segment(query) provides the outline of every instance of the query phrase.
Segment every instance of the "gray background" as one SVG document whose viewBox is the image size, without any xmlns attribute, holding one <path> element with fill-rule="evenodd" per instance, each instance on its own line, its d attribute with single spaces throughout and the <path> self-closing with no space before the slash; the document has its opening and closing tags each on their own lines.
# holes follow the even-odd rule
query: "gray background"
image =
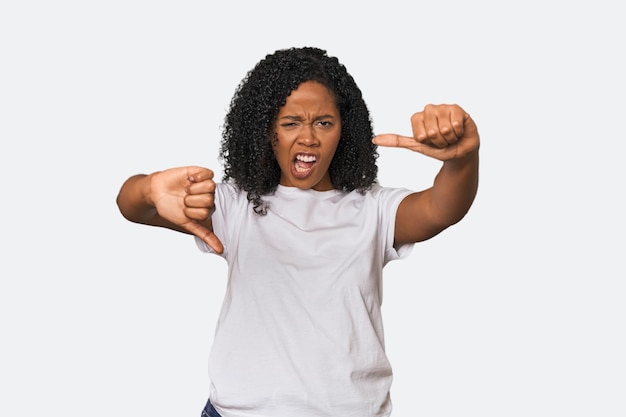
<svg viewBox="0 0 626 417">
<path fill-rule="evenodd" d="M 191 237 L 125 222 L 116 209 L 115 198 L 121 183 L 132 174 L 191 164 L 207 165 L 221 175 L 217 152 L 221 124 L 234 89 L 246 72 L 267 53 L 289 46 L 318 46 L 339 57 L 356 79 L 371 110 L 376 132 L 410 133 L 409 117 L 428 103 L 458 102 L 477 120 L 482 141 L 481 186 L 474 206 L 463 222 L 415 248 L 410 258 L 390 264 L 386 270 L 384 308 L 388 353 L 396 374 L 393 386 L 394 416 L 550 416 L 626 416 L 626 372 L 623 165 L 625 69 L 623 16 L 615 2 L 361 2 L 319 1 L 315 2 L 99 1 L 6 1 L 0 7 L 0 93 L 2 260 L 0 267 L 0 414 L 6 416 L 198 416 L 208 393 L 207 358 L 225 285 L 225 261 L 198 252 Z M 385 185 L 419 189 L 429 186 L 440 164 L 407 150 L 381 149 L 380 180 Z"/>
</svg>

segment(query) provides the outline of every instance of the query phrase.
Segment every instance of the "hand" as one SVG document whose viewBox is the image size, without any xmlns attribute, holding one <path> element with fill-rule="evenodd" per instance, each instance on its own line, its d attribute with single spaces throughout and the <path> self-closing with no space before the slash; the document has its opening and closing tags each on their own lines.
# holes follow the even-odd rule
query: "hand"
<svg viewBox="0 0 626 417">
<path fill-rule="evenodd" d="M 201 239 L 217 253 L 223 253 L 223 245 L 213 231 L 203 223 L 208 221 L 215 209 L 214 204 L 214 194 L 216 186 L 213 177 L 214 173 L 210 169 L 194 166 L 174 168 L 152 174 L 150 185 L 150 196 L 159 216 Z"/>
<path fill-rule="evenodd" d="M 411 118 L 413 137 L 409 137 L 396 134 L 384 134 L 378 135 L 372 140 L 376 145 L 390 147 L 400 147 L 412 150 L 437 159 L 443 161 L 462 158 L 475 151 L 479 148 L 479 136 L 476 125 L 470 116 L 460 106 L 447 104 L 435 105 L 429 104 L 420 112 L 415 113 Z"/>
</svg>

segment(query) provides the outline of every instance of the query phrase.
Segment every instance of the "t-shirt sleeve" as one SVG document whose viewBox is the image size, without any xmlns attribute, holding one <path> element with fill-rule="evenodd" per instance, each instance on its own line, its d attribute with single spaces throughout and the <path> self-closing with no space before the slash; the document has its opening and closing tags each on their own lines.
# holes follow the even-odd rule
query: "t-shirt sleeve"
<svg viewBox="0 0 626 417">
<path fill-rule="evenodd" d="M 415 243 L 404 244 L 396 248 L 394 247 L 395 233 L 395 221 L 398 208 L 403 199 L 414 191 L 403 188 L 388 188 L 380 187 L 375 192 L 379 194 L 379 198 L 381 221 L 380 223 L 383 228 L 381 231 L 386 240 L 385 244 L 384 263 L 385 264 L 391 261 L 408 257 L 412 251 Z"/>
<path fill-rule="evenodd" d="M 233 185 L 221 183 L 217 183 L 216 187 L 214 204 L 216 209 L 212 215 L 213 233 L 220 239 L 224 247 L 224 252 L 221 256 L 226 256 L 231 246 L 231 238 L 235 232 L 231 229 L 238 223 L 232 219 L 237 217 L 240 211 L 237 207 L 241 205 L 242 194 Z M 215 251 L 199 238 L 195 236 L 195 241 L 197 246 L 200 251 L 207 253 L 215 254 Z M 243 194 L 245 208 L 247 200 Z"/>
</svg>

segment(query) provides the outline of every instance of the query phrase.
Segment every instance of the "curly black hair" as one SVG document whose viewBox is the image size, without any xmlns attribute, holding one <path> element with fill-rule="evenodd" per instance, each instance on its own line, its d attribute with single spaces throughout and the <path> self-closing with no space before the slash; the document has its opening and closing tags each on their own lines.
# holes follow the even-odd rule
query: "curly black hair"
<svg viewBox="0 0 626 417">
<path fill-rule="evenodd" d="M 369 111 L 358 86 L 343 64 L 337 58 L 328 56 L 325 50 L 312 47 L 303 47 L 278 50 L 267 55 L 250 70 L 239 84 L 231 101 L 222 131 L 222 137 L 219 157 L 224 167 L 223 181 L 233 181 L 239 188 L 247 192 L 248 200 L 253 203 L 253 210 L 258 214 L 265 214 L 267 207 L 261 196 L 272 194 L 278 186 L 281 172 L 274 155 L 271 137 L 275 120 L 280 108 L 285 105 L 287 97 L 303 82 L 314 81 L 321 83 L 334 93 L 341 118 L 341 137 L 335 154 L 329 168 L 329 175 L 334 188 L 346 192 L 353 191 L 366 192 L 377 180 L 377 147 L 372 143 L 373 129 Z"/>
</svg>

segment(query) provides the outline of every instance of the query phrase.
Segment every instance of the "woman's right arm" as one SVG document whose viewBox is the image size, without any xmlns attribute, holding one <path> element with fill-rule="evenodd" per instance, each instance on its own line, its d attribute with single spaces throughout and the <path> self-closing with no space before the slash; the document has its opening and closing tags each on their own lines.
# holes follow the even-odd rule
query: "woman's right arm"
<svg viewBox="0 0 626 417">
<path fill-rule="evenodd" d="M 190 166 L 159 171 L 148 175 L 142 174 L 135 175 L 127 179 L 123 184 L 117 196 L 117 204 L 122 215 L 131 222 L 155 226 L 164 227 L 181 232 L 195 235 L 204 241 L 217 253 L 223 253 L 223 245 L 212 231 L 211 216 L 214 210 L 214 194 L 216 185 L 213 179 L 213 173 L 210 169 L 194 166 Z"/>
</svg>

